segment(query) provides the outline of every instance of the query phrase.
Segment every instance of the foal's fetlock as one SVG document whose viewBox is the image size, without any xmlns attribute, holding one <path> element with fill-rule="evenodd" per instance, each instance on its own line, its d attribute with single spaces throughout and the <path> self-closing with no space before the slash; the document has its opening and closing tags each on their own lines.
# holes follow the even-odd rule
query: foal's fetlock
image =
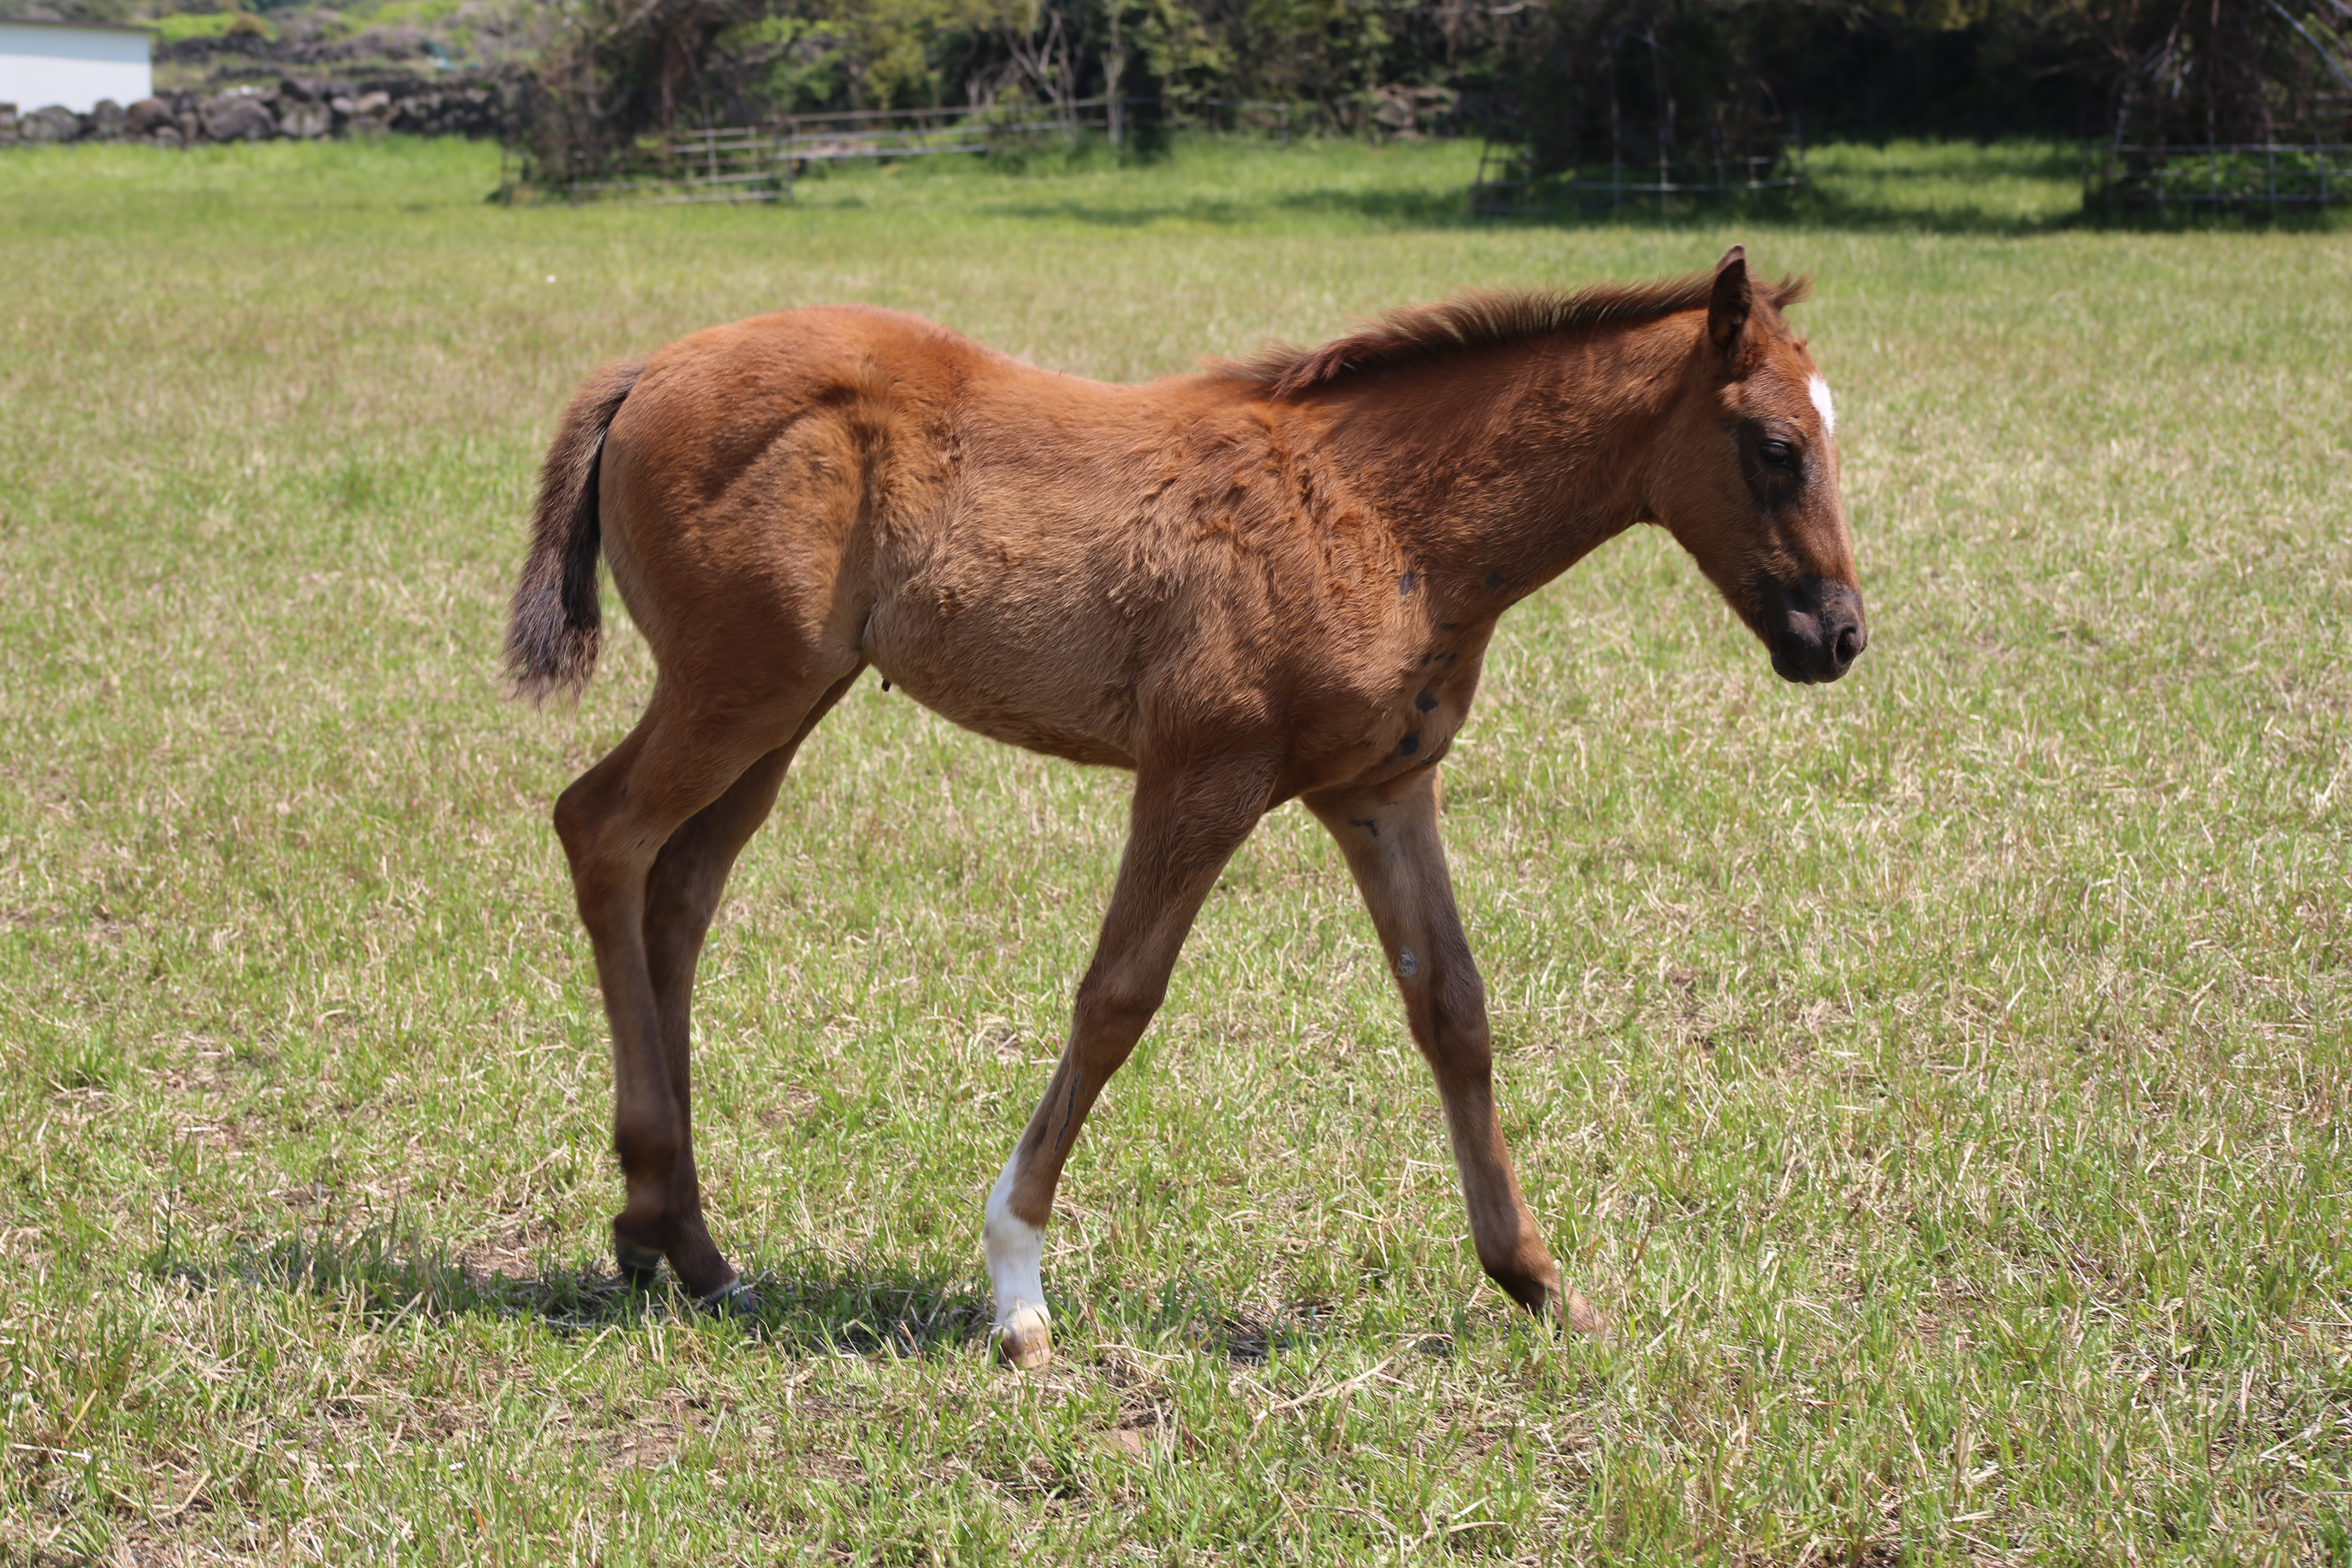
<svg viewBox="0 0 2352 1568">
<path fill-rule="evenodd" d="M 727 1277 L 715 1289 L 693 1296 L 698 1310 L 723 1318 L 742 1321 L 758 1317 L 759 1303 L 747 1280 L 733 1272 L 720 1259 L 716 1269 Z M 614 1249 L 621 1275 L 634 1290 L 650 1292 L 659 1288 L 666 1257 L 662 1251 L 631 1240 L 621 1234 L 616 1222 Z M 692 1294 L 692 1286 L 681 1273 L 673 1275 L 681 1289 Z"/>
<path fill-rule="evenodd" d="M 1034 1225 L 1013 1211 L 1012 1201 L 1020 1159 L 1017 1150 L 1000 1175 L 986 1205 L 983 1238 L 994 1310 L 997 1354 L 1008 1364 L 1025 1371 L 1043 1367 L 1051 1358 L 1050 1316 L 1045 1307 L 1041 1275 L 1044 1233 L 1041 1223 Z"/>
<path fill-rule="evenodd" d="M 996 1347 L 998 1355 L 1010 1366 L 1025 1371 L 1040 1369 L 1051 1361 L 1052 1346 L 1049 1314 L 1042 1305 L 1024 1304 L 1009 1312 L 996 1326 Z"/>
</svg>

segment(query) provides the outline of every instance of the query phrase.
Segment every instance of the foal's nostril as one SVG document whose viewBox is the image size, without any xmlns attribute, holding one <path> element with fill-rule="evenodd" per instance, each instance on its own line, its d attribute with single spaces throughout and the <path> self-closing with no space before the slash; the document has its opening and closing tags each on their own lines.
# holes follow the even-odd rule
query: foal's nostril
<svg viewBox="0 0 2352 1568">
<path fill-rule="evenodd" d="M 1863 642 L 1859 628 L 1853 626 L 1847 626 L 1840 629 L 1836 637 L 1833 650 L 1835 667 L 1842 671 L 1850 666 L 1863 649 Z"/>
</svg>

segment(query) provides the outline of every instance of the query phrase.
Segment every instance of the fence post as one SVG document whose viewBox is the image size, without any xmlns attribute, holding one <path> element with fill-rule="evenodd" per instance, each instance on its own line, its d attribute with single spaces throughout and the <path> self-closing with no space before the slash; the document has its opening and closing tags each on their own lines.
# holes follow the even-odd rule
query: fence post
<svg viewBox="0 0 2352 1568">
<path fill-rule="evenodd" d="M 1662 116 L 1658 123 L 1657 143 L 1658 189 L 1658 211 L 1661 220 L 1668 216 L 1669 205 L 1668 187 L 1671 184 L 1668 147 L 1668 129 L 1666 121 Z"/>
<path fill-rule="evenodd" d="M 1612 191 L 1611 213 L 1613 217 L 1622 210 L 1622 122 L 1619 100 L 1613 73 L 1611 79 Z"/>
</svg>

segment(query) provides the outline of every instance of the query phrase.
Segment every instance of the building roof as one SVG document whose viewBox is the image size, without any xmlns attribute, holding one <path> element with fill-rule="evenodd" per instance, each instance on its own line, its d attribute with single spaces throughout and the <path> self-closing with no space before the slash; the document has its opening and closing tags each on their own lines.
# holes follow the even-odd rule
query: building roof
<svg viewBox="0 0 2352 1568">
<path fill-rule="evenodd" d="M 75 30 L 153 33 L 154 24 L 73 21 L 47 18 L 31 18 L 0 16 L 0 26 L 52 27 Z"/>
</svg>

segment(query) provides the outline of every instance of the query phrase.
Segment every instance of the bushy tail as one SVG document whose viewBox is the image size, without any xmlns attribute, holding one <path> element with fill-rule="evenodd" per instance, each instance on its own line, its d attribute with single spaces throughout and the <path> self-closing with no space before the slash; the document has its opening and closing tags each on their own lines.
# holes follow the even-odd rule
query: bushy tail
<svg viewBox="0 0 2352 1568">
<path fill-rule="evenodd" d="M 601 548 L 599 461 L 608 426 L 646 367 L 637 363 L 615 363 L 599 369 L 582 387 L 569 406 L 544 461 L 531 545 L 512 599 L 505 654 L 519 693 L 539 701 L 553 690 L 583 688 L 593 673 L 599 648 L 601 620 L 596 567 Z"/>
</svg>

